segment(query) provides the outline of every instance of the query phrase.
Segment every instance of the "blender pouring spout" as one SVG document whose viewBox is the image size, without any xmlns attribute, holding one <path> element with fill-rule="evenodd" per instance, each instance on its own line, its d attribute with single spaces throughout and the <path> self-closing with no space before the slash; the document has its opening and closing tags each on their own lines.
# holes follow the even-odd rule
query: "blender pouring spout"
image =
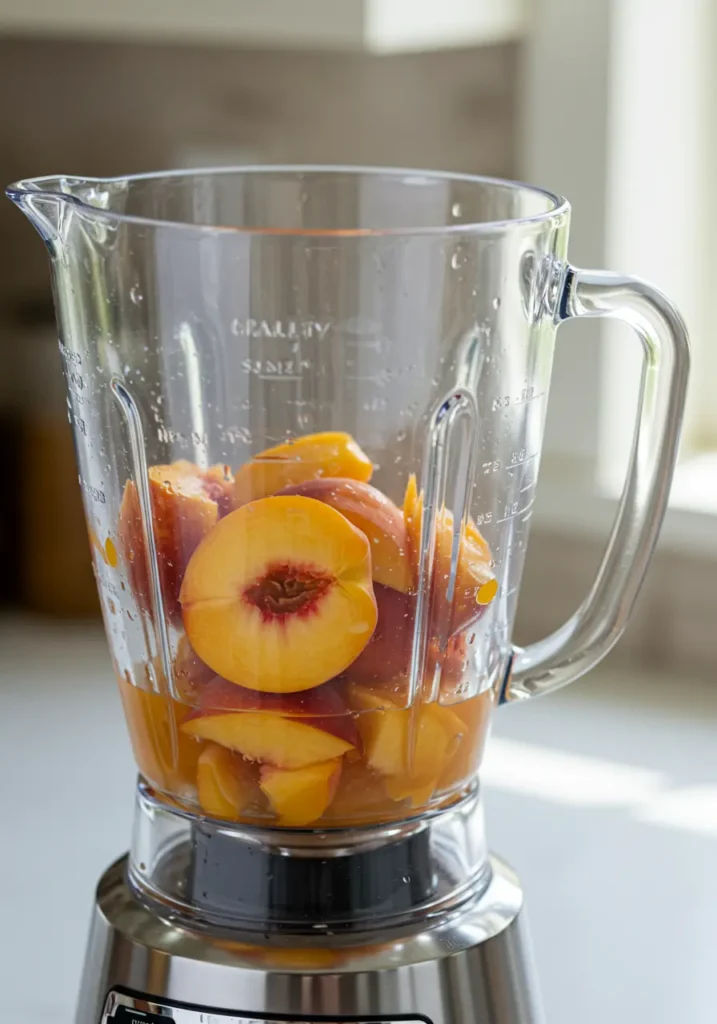
<svg viewBox="0 0 717 1024">
<path fill-rule="evenodd" d="M 48 246 L 53 248 L 61 242 L 63 236 L 62 225 L 69 210 L 78 209 L 91 215 L 109 211 L 111 198 L 127 185 L 116 180 L 61 175 L 53 175 L 21 180 L 6 187 L 6 195 L 28 218 Z"/>
</svg>

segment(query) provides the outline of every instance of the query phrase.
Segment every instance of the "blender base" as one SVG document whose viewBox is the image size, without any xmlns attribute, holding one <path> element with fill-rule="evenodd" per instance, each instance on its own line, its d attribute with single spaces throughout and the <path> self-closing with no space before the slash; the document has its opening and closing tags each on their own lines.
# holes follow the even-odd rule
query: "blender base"
<svg viewBox="0 0 717 1024">
<path fill-rule="evenodd" d="M 126 857 L 109 868 L 99 883 L 75 1024 L 259 1024 L 299 1022 L 410 1024 L 539 1024 L 543 1020 L 534 980 L 521 888 L 514 873 L 493 857 L 491 881 L 482 894 L 453 911 L 438 914 L 419 930 L 373 931 L 347 944 L 329 933 L 310 938 L 260 944 L 256 937 L 220 937 L 190 932 L 158 916 L 139 901 L 127 883 Z"/>
</svg>

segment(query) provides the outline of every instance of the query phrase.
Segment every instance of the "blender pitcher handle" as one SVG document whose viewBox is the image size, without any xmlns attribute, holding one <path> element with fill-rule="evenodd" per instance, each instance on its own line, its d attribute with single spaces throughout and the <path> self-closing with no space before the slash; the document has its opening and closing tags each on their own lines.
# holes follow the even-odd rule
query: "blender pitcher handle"
<svg viewBox="0 0 717 1024">
<path fill-rule="evenodd" d="M 684 322 L 672 303 L 661 292 L 641 280 L 606 272 L 584 271 L 568 266 L 564 273 L 556 309 L 558 323 L 573 317 L 612 317 L 631 325 L 642 344 L 643 363 L 634 436 L 627 476 L 612 531 L 593 585 L 582 605 L 564 625 L 548 637 L 523 649 L 515 648 L 511 671 L 502 688 L 501 702 L 548 693 L 580 677 L 604 657 L 618 640 L 626 625 L 641 587 L 665 512 L 678 449 L 689 369 L 689 342 Z"/>
</svg>

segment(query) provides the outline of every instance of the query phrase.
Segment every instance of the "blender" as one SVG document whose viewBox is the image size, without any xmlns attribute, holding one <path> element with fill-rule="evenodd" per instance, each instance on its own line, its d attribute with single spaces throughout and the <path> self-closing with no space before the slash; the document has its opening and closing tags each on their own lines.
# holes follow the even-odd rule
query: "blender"
<svg viewBox="0 0 717 1024">
<path fill-rule="evenodd" d="M 263 1024 L 270 1021 L 531 1024 L 542 1019 L 526 935 L 521 887 L 510 868 L 487 851 L 481 806 L 480 765 L 494 705 L 549 692 L 588 671 L 619 639 L 644 576 L 664 512 L 676 455 L 688 370 L 688 343 L 682 320 L 664 296 L 640 280 L 574 269 L 566 259 L 569 203 L 545 190 L 511 182 L 453 174 L 357 168 L 268 167 L 161 173 L 105 180 L 57 176 L 21 181 L 7 191 L 40 232 L 50 255 L 61 348 L 93 560 L 113 664 L 139 772 L 132 848 L 99 881 L 76 1024 Z M 594 584 L 584 603 L 557 633 L 522 650 L 510 642 L 537 479 L 556 328 L 574 316 L 614 316 L 634 327 L 644 354 L 634 445 L 621 504 Z M 545 589 L 561 585 L 559 564 Z"/>
</svg>

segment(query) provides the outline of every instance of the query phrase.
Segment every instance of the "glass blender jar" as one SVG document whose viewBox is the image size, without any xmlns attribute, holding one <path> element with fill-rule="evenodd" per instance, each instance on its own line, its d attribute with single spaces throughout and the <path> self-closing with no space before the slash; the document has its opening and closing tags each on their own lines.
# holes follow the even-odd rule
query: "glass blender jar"
<svg viewBox="0 0 717 1024">
<path fill-rule="evenodd" d="M 689 362 L 684 326 L 666 299 L 641 281 L 575 270 L 566 260 L 569 205 L 544 190 L 502 181 L 436 173 L 332 168 L 260 168 L 168 173 L 110 180 L 58 177 L 19 182 L 7 191 L 43 235 L 50 255 L 68 395 L 96 576 L 115 671 L 140 776 L 132 851 L 103 881 L 78 1021 L 134 1020 L 129 1011 L 189 1021 L 191 1008 L 295 1019 L 424 1019 L 434 1023 L 539 1019 L 519 938 L 513 938 L 502 1010 L 488 981 L 471 976 L 468 994 L 445 996 L 455 982 L 415 986 L 416 970 L 430 962 L 450 976 L 459 957 L 505 939 L 521 905 L 516 881 L 486 853 L 480 809 L 479 770 L 494 704 L 555 689 L 589 670 L 619 638 L 642 580 L 662 520 L 676 453 Z M 521 651 L 510 640 L 538 472 L 556 326 L 577 315 L 622 317 L 637 330 L 645 356 L 634 450 L 619 514 L 594 586 L 582 607 L 557 634 Z M 131 944 L 131 971 L 106 951 Z M 384 984 L 406 967 L 412 983 Z"/>
</svg>

